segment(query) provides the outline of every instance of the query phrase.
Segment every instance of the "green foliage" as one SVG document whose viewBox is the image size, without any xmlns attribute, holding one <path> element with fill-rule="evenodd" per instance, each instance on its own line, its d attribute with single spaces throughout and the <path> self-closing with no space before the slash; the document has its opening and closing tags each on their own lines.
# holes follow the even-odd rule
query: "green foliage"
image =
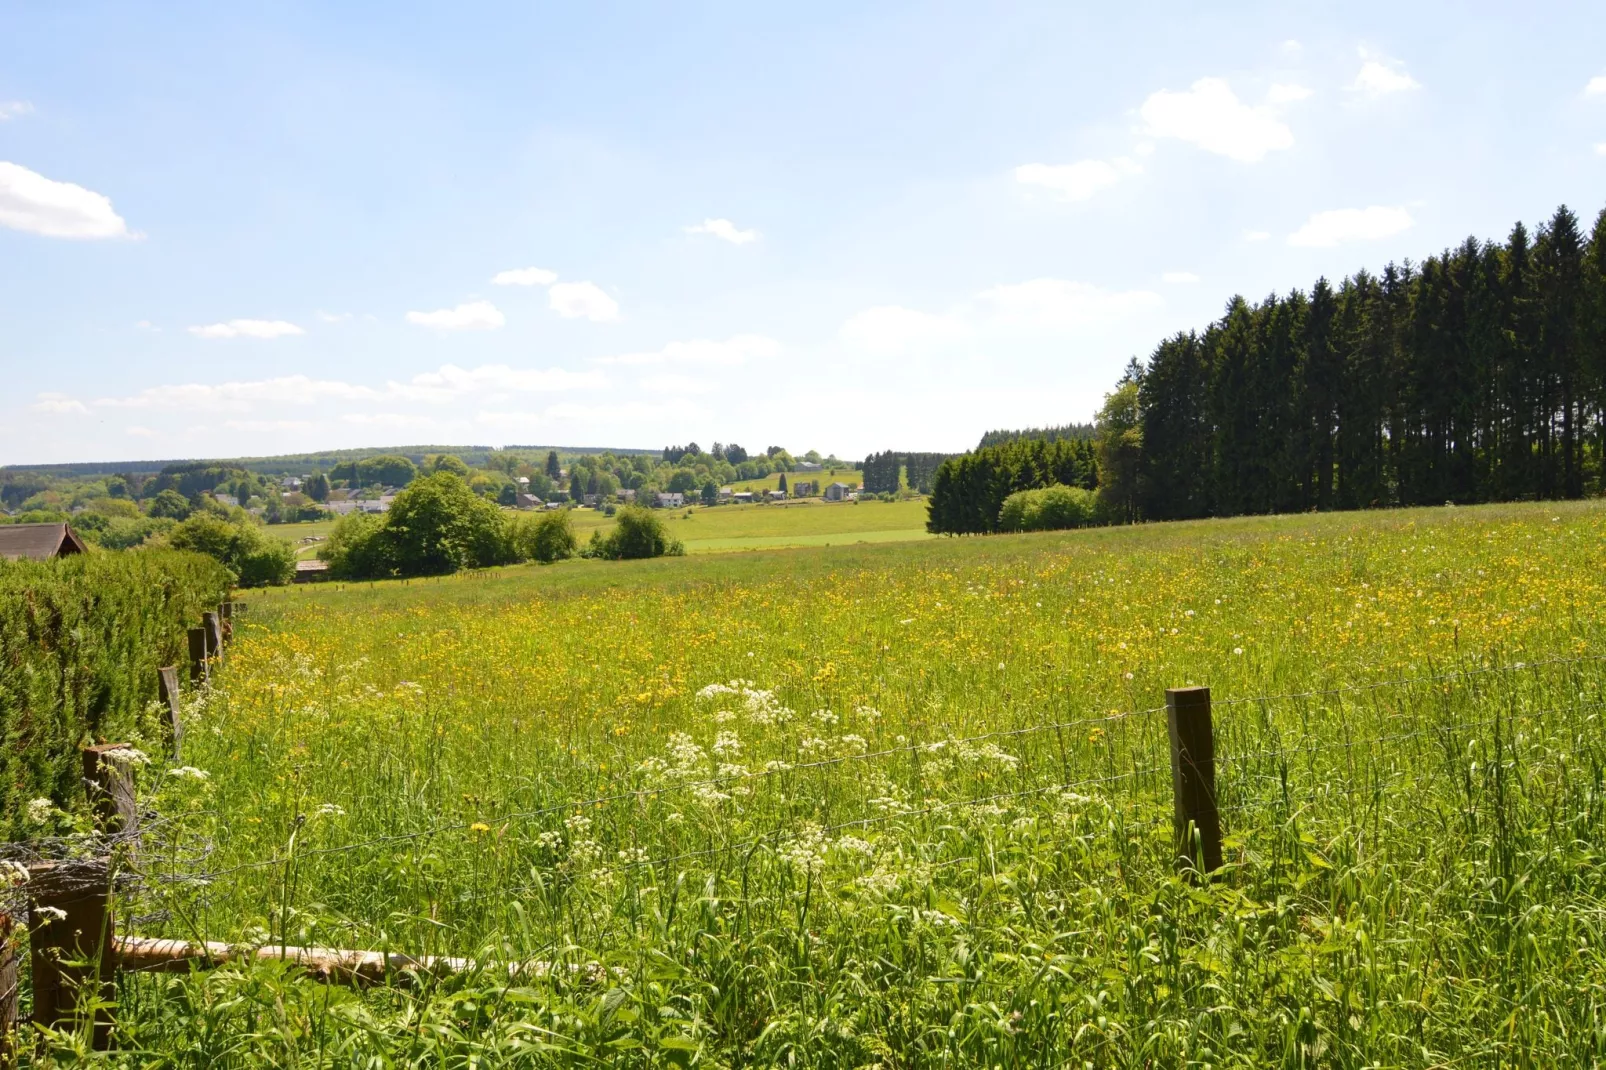
<svg viewBox="0 0 1606 1070">
<path fill-rule="evenodd" d="M 1089 526 L 1095 523 L 1098 515 L 1098 502 L 1095 494 L 1081 487 L 1052 486 L 1044 488 L 1016 492 L 1006 498 L 1000 512 L 998 529 L 1006 532 L 1063 530 Z"/>
<path fill-rule="evenodd" d="M 126 554 L 91 553 L 45 562 L 0 562 L 0 802 L 0 839 L 28 839 L 38 830 L 27 828 L 19 815 L 30 799 L 46 797 L 70 811 L 84 800 L 78 747 L 99 740 L 126 741 L 161 749 L 161 728 L 146 707 L 156 696 L 157 666 L 185 663 L 187 629 L 200 624 L 200 614 L 224 599 L 231 578 L 221 564 L 204 556 L 171 550 L 149 550 Z"/>
<path fill-rule="evenodd" d="M 549 563 L 574 557 L 579 545 L 568 510 L 556 510 L 533 514 L 520 514 L 511 523 L 509 537 L 514 557 L 521 560 L 531 560 L 543 563 Z"/>
<path fill-rule="evenodd" d="M 1139 406 L 1139 392 L 1136 380 L 1128 377 L 1106 398 L 1097 420 L 1096 450 L 1099 477 L 1098 496 L 1101 511 L 1114 523 L 1129 523 L 1136 519 L 1138 500 L 1138 484 L 1142 450 L 1142 430 Z"/>
<path fill-rule="evenodd" d="M 343 579 L 373 579 L 394 575 L 396 569 L 389 539 L 385 535 L 385 520 L 379 515 L 355 511 L 338 520 L 328 538 L 318 552 L 319 558 L 329 563 L 332 577 Z"/>
<path fill-rule="evenodd" d="M 304 481 L 302 489 L 304 494 L 313 501 L 321 503 L 327 501 L 330 489 L 329 478 L 321 472 L 312 474 Z"/>
<path fill-rule="evenodd" d="M 249 587 L 285 585 L 295 577 L 294 550 L 287 541 L 266 535 L 256 524 L 246 520 L 231 520 L 208 513 L 197 512 L 176 526 L 169 535 L 169 544 L 175 548 L 206 554 L 223 564 L 235 577 L 237 586 Z"/>
<path fill-rule="evenodd" d="M 466 481 L 470 479 L 470 468 L 461 458 L 453 454 L 442 453 L 425 456 L 422 469 L 426 473 L 448 472 Z"/>
<path fill-rule="evenodd" d="M 383 527 L 391 566 L 401 576 L 437 575 L 503 563 L 509 556 L 503 513 L 496 505 L 474 494 L 462 480 L 449 472 L 440 472 L 418 479 L 396 498 L 385 515 Z"/>
<path fill-rule="evenodd" d="M 333 467 L 328 474 L 330 479 L 345 480 L 350 487 L 363 487 L 375 485 L 394 486 L 406 486 L 418 475 L 418 468 L 405 456 L 390 454 L 364 458 L 360 460 L 344 462 Z"/>
<path fill-rule="evenodd" d="M 109 550 L 124 550 L 133 548 L 170 532 L 178 522 L 168 518 L 136 516 L 132 518 L 113 516 L 109 517 L 99 512 L 86 512 L 70 519 L 74 529 L 87 542 Z"/>
<path fill-rule="evenodd" d="M 1046 441 L 1073 440 L 1092 440 L 1095 436 L 1095 425 L 1071 423 L 1061 426 L 1034 428 L 1027 428 L 1019 430 L 997 430 L 986 432 L 982 437 L 978 445 L 978 449 L 1023 439 L 1037 439 Z"/>
<path fill-rule="evenodd" d="M 147 512 L 152 518 L 163 518 L 182 521 L 190 515 L 192 508 L 188 500 L 173 489 L 163 489 L 151 499 Z"/>
<path fill-rule="evenodd" d="M 639 506 L 627 506 L 620 509 L 616 516 L 616 527 L 605 537 L 596 534 L 587 555 L 614 560 L 639 559 L 663 556 L 678 556 L 684 553 L 683 544 L 668 535 L 659 517 L 652 510 Z"/>
<path fill-rule="evenodd" d="M 988 533 L 998 530 L 999 518 L 1005 499 L 1014 492 L 1056 485 L 1075 486 L 1091 490 L 1099 484 L 1093 445 L 1086 440 L 1064 439 L 1051 442 L 1025 439 L 977 450 L 943 462 L 934 475 L 927 527 L 933 533 L 952 534 Z"/>
</svg>

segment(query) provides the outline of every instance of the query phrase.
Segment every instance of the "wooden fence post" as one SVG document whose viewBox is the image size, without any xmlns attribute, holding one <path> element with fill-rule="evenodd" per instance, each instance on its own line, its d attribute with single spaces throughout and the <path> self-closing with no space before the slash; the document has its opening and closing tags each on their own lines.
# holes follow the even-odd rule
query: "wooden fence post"
<svg viewBox="0 0 1606 1070">
<path fill-rule="evenodd" d="M 129 760 L 116 757 L 118 751 L 126 751 L 130 745 L 124 743 L 109 743 L 85 747 L 81 753 L 83 776 L 97 821 L 102 830 L 108 834 L 132 833 L 138 829 L 138 813 L 133 765 Z"/>
<path fill-rule="evenodd" d="M 222 631 L 220 611 L 209 611 L 202 614 L 206 637 L 207 653 L 209 658 L 217 658 L 220 665 L 222 658 Z"/>
<path fill-rule="evenodd" d="M 181 759 L 183 732 L 179 685 L 176 666 L 158 668 L 159 693 L 162 702 L 167 708 L 170 726 L 169 731 L 172 757 L 176 761 Z"/>
<path fill-rule="evenodd" d="M 17 1021 L 20 974 L 18 967 L 17 940 L 18 936 L 12 916 L 0 912 L 0 1070 L 9 1070 L 17 1064 L 15 1033 Z"/>
<path fill-rule="evenodd" d="M 232 644 L 232 621 L 234 606 L 233 601 L 226 601 L 220 604 L 219 610 L 221 621 L 222 640 L 225 646 Z"/>
<path fill-rule="evenodd" d="M 1184 687 L 1168 689 L 1166 695 L 1174 794 L 1174 818 L 1178 866 L 1184 870 L 1196 869 L 1208 874 L 1222 865 L 1220 824 L 1216 800 L 1213 725 L 1209 687 Z"/>
<path fill-rule="evenodd" d="M 84 1021 L 79 1012 L 81 1000 L 93 1000 L 93 1045 L 97 1051 L 109 1048 L 115 992 L 112 980 L 115 971 L 114 932 L 110 901 L 110 866 L 103 860 L 36 869 L 28 885 L 31 908 L 30 961 L 33 995 L 33 1021 L 41 1026 L 82 1028 Z"/>
<path fill-rule="evenodd" d="M 203 627 L 188 629 L 189 672 L 191 685 L 199 686 L 207 677 L 206 631 Z"/>
</svg>

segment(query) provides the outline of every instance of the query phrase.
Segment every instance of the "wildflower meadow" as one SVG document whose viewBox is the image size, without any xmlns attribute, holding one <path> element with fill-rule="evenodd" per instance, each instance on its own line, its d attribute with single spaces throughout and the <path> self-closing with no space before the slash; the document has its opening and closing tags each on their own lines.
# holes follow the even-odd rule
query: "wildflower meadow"
<svg viewBox="0 0 1606 1070">
<path fill-rule="evenodd" d="M 124 915 L 145 935 L 467 956 L 468 971 L 365 988 L 315 984 L 277 962 L 123 979 L 116 1058 L 159 1065 L 891 1067 L 1596 1065 L 1606 1057 L 1606 794 L 1606 508 L 1587 502 L 1284 517 L 624 563 L 580 561 L 459 578 L 253 593 L 212 687 L 188 699 L 183 760 L 140 767 L 141 786 L 167 828 Z M 1211 687 L 1226 865 L 1206 881 L 1175 866 L 1165 688 Z"/>
</svg>

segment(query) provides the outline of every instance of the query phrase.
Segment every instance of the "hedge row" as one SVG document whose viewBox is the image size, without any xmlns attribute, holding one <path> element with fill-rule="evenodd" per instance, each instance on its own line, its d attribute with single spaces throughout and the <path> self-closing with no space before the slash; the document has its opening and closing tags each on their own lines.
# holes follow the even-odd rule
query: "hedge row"
<svg viewBox="0 0 1606 1070">
<path fill-rule="evenodd" d="M 200 614 L 226 597 L 229 575 L 216 560 L 197 554 L 163 549 L 118 553 L 91 553 L 48 562 L 0 562 L 0 805 L 0 839 L 24 839 L 30 835 L 24 812 L 30 799 L 48 797 L 63 809 L 74 810 L 84 802 L 78 748 L 95 740 L 161 741 L 162 728 L 147 709 L 157 695 L 157 667 L 187 664 L 186 630 L 200 623 Z"/>
</svg>

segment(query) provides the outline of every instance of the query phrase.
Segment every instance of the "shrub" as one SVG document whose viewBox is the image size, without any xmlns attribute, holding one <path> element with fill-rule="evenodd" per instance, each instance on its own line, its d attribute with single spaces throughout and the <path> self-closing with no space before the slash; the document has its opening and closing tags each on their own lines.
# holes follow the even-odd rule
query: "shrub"
<svg viewBox="0 0 1606 1070">
<path fill-rule="evenodd" d="M 588 552 L 593 556 L 616 560 L 648 558 L 662 556 L 678 556 L 684 554 L 684 545 L 669 536 L 658 517 L 645 507 L 627 506 L 618 510 L 616 527 L 608 536 L 595 538 Z"/>
<path fill-rule="evenodd" d="M 461 478 L 444 470 L 416 480 L 394 500 L 384 520 L 385 537 L 390 541 L 395 571 L 401 576 L 446 574 L 467 568 L 486 567 L 510 560 L 504 516 L 499 507 L 475 494 Z"/>
<path fill-rule="evenodd" d="M 20 811 L 31 798 L 48 797 L 65 810 L 83 802 L 79 746 L 98 739 L 161 746 L 161 724 L 147 709 L 156 696 L 157 666 L 182 664 L 187 654 L 186 629 L 200 623 L 200 614 L 224 599 L 231 577 L 221 564 L 209 557 L 165 548 L 126 554 L 93 553 L 44 562 L 0 560 L 0 739 L 0 839 L 22 838 L 38 831 L 21 828 Z"/>
<path fill-rule="evenodd" d="M 579 547 L 567 509 L 522 516 L 513 523 L 510 538 L 515 556 L 521 559 L 549 563 L 573 557 Z"/>
<path fill-rule="evenodd" d="M 1056 485 L 1044 488 L 1016 492 L 1005 499 L 999 515 L 998 528 L 1003 531 L 1038 531 L 1077 528 L 1092 525 L 1097 515 L 1097 494 L 1082 488 Z"/>
<path fill-rule="evenodd" d="M 329 563 L 331 575 L 341 579 L 369 579 L 387 577 L 395 573 L 395 567 L 389 541 L 384 534 L 384 519 L 374 514 L 358 512 L 346 515 L 337 522 L 325 544 L 319 549 L 318 557 Z"/>
<path fill-rule="evenodd" d="M 197 512 L 173 528 L 168 541 L 173 548 L 203 553 L 217 560 L 230 570 L 239 586 L 250 587 L 288 584 L 294 578 L 295 564 L 294 550 L 286 541 L 266 536 L 255 524 L 234 521 L 206 512 Z"/>
</svg>

